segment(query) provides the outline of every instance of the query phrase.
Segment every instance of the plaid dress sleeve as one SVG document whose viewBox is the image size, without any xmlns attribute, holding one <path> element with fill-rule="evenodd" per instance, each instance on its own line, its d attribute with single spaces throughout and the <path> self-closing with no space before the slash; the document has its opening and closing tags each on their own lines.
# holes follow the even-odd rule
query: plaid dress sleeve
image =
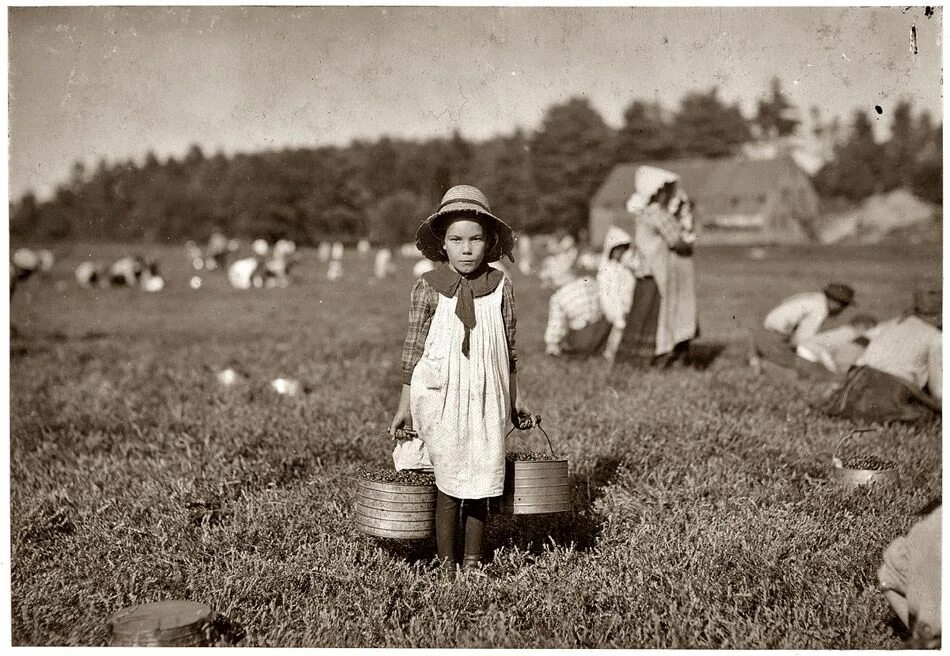
<svg viewBox="0 0 950 656">
<path fill-rule="evenodd" d="M 407 385 L 411 384 L 412 374 L 423 353 L 430 324 L 438 302 L 437 293 L 424 279 L 419 278 L 413 287 L 410 297 L 409 324 L 407 335 L 404 343 L 401 360 L 402 366 L 402 382 Z"/>
<path fill-rule="evenodd" d="M 663 238 L 666 243 L 670 246 L 674 245 L 681 237 L 682 231 L 682 227 L 675 217 L 663 210 L 655 206 L 650 206 L 641 215 L 644 222 L 653 227 Z"/>
<path fill-rule="evenodd" d="M 515 344 L 516 322 L 516 309 L 513 285 L 509 279 L 505 277 L 502 284 L 504 284 L 502 302 L 501 307 L 507 340 L 509 353 L 509 369 L 510 373 L 517 373 L 517 353 Z"/>
</svg>

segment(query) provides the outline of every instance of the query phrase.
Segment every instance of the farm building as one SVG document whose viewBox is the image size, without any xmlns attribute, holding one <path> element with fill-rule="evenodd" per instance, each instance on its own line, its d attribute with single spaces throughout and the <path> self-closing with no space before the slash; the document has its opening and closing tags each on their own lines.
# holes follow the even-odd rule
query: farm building
<svg viewBox="0 0 950 656">
<path fill-rule="evenodd" d="M 643 162 L 675 172 L 680 176 L 682 186 L 693 201 L 699 239 L 702 244 L 784 244 L 808 242 L 811 238 L 811 226 L 818 217 L 818 197 L 807 174 L 799 168 L 791 157 L 784 156 L 775 159 L 755 160 L 723 159 L 714 160 L 691 159 L 662 162 Z M 592 199 L 590 207 L 590 237 L 592 245 L 601 243 L 609 225 L 630 223 L 632 219 L 624 207 L 634 188 L 635 171 L 640 164 L 629 163 L 616 165 Z"/>
</svg>

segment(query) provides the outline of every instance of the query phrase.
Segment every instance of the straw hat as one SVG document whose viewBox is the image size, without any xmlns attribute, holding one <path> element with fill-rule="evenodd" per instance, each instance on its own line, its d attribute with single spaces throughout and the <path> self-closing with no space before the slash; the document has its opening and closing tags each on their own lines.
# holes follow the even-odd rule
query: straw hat
<svg viewBox="0 0 950 656">
<path fill-rule="evenodd" d="M 512 250 L 514 245 L 514 232 L 506 223 L 491 213 L 487 198 L 478 188 L 468 185 L 458 185 L 449 189 L 442 198 L 438 210 L 422 223 L 416 232 L 416 246 L 427 259 L 440 262 L 448 261 L 443 248 L 445 220 L 452 215 L 460 213 L 470 213 L 490 220 L 495 238 L 485 255 L 485 263 L 498 261 L 502 256 L 506 256 L 513 262 Z"/>
</svg>

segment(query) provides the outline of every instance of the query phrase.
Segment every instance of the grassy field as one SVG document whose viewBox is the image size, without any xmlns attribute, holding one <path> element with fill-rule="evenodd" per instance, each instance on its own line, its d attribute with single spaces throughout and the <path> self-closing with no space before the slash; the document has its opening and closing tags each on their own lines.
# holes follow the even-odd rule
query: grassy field
<svg viewBox="0 0 950 656">
<path fill-rule="evenodd" d="M 331 284 L 313 253 L 305 253 L 297 285 L 281 290 L 239 292 L 228 289 L 221 273 L 191 291 L 183 249 L 157 249 L 170 284 L 160 295 L 126 290 L 80 290 L 70 278 L 79 259 L 116 256 L 119 247 L 77 245 L 62 250 L 51 280 L 27 280 L 11 301 L 11 471 L 12 637 L 15 645 L 103 645 L 108 615 L 131 604 L 182 597 L 207 603 L 217 612 L 217 644 L 247 646 L 596 648 L 899 648 L 903 637 L 875 583 L 882 549 L 915 521 L 914 513 L 941 490 L 941 426 L 880 430 L 847 448 L 899 461 L 903 475 L 896 488 L 846 492 L 828 479 L 832 449 L 852 424 L 817 416 L 805 402 L 811 389 L 802 381 L 753 377 L 742 360 L 743 332 L 784 296 L 835 279 L 854 283 L 862 309 L 884 317 L 900 312 L 916 280 L 941 273 L 941 250 L 770 249 L 765 260 L 751 260 L 746 249 L 698 251 L 702 353 L 719 355 L 702 368 L 640 373 L 621 365 L 608 375 L 597 364 L 545 358 L 542 339 L 547 299 L 535 280 L 514 274 L 519 306 L 520 379 L 527 402 L 542 415 L 555 445 L 570 455 L 574 510 L 569 516 L 491 516 L 487 575 L 449 584 L 431 570 L 434 542 L 388 543 L 357 534 L 351 520 L 356 468 L 391 464 L 387 427 L 399 395 L 399 352 L 406 327 L 411 261 L 398 259 L 399 274 L 383 282 L 370 281 L 372 258 L 347 255 L 345 280 Z M 311 391 L 298 397 L 279 397 L 266 386 L 276 376 L 299 378 Z M 222 389 L 213 373 L 232 362 L 251 374 L 246 384 Z M 543 438 L 529 432 L 510 439 L 512 448 L 539 449 Z"/>
</svg>

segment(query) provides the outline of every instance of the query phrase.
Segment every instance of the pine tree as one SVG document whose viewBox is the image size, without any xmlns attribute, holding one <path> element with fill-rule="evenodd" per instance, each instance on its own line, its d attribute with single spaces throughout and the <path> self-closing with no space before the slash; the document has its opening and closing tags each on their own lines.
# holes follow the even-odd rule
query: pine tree
<svg viewBox="0 0 950 656">
<path fill-rule="evenodd" d="M 609 162 L 610 131 L 602 118 L 586 99 L 575 97 L 562 104 L 553 106 L 545 113 L 541 127 L 531 138 L 531 162 L 534 183 L 539 199 L 539 215 L 535 225 L 540 229 L 552 229 L 563 228 L 576 235 L 587 227 L 589 201 L 606 174 Z"/>
<path fill-rule="evenodd" d="M 794 106 L 784 94 L 781 87 L 781 80 L 775 76 L 771 81 L 771 96 L 767 99 L 759 100 L 755 122 L 767 137 L 772 139 L 789 136 L 794 133 L 800 123 Z"/>
<path fill-rule="evenodd" d="M 677 154 L 681 156 L 694 156 L 711 158 L 728 156 L 734 154 L 740 146 L 748 141 L 751 135 L 748 121 L 743 117 L 737 105 L 727 105 L 719 100 L 717 87 L 713 88 L 706 92 L 690 92 L 684 97 L 675 118 L 673 129 Z"/>
<path fill-rule="evenodd" d="M 674 145 L 670 127 L 663 118 L 661 107 L 655 103 L 647 103 L 638 100 L 631 103 L 624 112 L 624 124 L 619 131 L 614 159 L 618 162 L 637 162 L 669 159 L 673 153 Z"/>
</svg>

